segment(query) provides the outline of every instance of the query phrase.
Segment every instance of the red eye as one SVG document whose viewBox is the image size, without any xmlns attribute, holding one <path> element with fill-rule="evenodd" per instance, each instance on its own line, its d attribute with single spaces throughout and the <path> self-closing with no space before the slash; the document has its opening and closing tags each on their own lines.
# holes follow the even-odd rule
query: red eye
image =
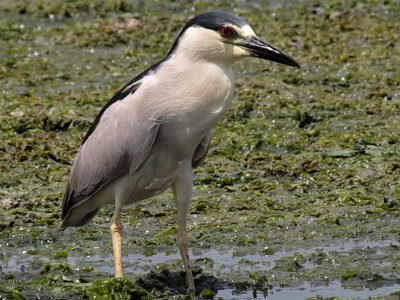
<svg viewBox="0 0 400 300">
<path fill-rule="evenodd" d="M 222 37 L 227 38 L 228 38 L 233 36 L 235 32 L 234 31 L 231 27 L 224 25 L 222 25 L 219 29 L 219 31 Z"/>
</svg>

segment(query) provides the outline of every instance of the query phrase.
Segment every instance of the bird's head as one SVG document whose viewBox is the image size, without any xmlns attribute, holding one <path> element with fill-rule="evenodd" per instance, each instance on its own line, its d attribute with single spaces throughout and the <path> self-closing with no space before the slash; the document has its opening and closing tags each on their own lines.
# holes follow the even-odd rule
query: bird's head
<svg viewBox="0 0 400 300">
<path fill-rule="evenodd" d="M 243 18 L 227 12 L 219 11 L 215 11 L 202 14 L 195 17 L 188 22 L 182 30 L 167 56 L 180 55 L 185 55 L 197 59 L 203 59 L 211 61 L 232 63 L 243 57 L 255 57 L 280 63 L 299 68 L 300 66 L 296 61 L 287 54 L 258 36 L 255 33 L 247 22 Z"/>
</svg>

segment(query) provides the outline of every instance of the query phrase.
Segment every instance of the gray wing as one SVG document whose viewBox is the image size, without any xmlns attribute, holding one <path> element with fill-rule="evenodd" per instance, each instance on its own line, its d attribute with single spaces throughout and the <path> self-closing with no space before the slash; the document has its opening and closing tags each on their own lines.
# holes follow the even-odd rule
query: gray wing
<svg viewBox="0 0 400 300">
<path fill-rule="evenodd" d="M 96 192 L 113 179 L 117 178 L 126 173 L 134 173 L 146 158 L 152 146 L 157 134 L 159 126 L 157 122 L 149 120 L 143 120 L 132 103 L 135 97 L 128 97 L 111 105 L 102 113 L 101 117 L 89 136 L 85 138 L 85 142 L 81 147 L 72 168 L 62 205 L 62 219 L 67 216 L 69 211 L 75 206 L 81 203 Z"/>
<path fill-rule="evenodd" d="M 212 132 L 212 130 L 211 130 L 207 132 L 207 133 L 203 138 L 200 143 L 197 147 L 194 153 L 192 160 L 192 166 L 193 168 L 197 168 L 205 159 L 207 155 L 210 143 Z"/>
</svg>

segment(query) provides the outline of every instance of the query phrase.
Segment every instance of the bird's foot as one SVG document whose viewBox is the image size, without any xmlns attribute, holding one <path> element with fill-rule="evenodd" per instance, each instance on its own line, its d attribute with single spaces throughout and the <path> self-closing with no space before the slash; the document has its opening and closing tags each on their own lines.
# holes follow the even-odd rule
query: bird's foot
<svg viewBox="0 0 400 300">
<path fill-rule="evenodd" d="M 195 297 L 196 289 L 195 288 L 191 289 L 192 288 L 187 288 L 187 294 L 192 297 Z"/>
</svg>

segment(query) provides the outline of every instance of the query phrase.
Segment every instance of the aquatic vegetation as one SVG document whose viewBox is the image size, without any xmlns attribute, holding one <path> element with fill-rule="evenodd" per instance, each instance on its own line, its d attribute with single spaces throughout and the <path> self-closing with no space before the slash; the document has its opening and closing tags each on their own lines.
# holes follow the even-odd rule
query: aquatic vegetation
<svg viewBox="0 0 400 300">
<path fill-rule="evenodd" d="M 128 272 L 126 280 L 109 279 L 112 268 L 107 227 L 113 208 L 103 209 L 90 226 L 58 233 L 61 200 L 71 163 L 85 133 L 98 111 L 114 92 L 139 72 L 163 57 L 178 31 L 191 15 L 217 8 L 236 12 L 246 18 L 260 35 L 287 51 L 302 64 L 302 69 L 295 71 L 273 64 L 245 60 L 237 65 L 237 85 L 234 103 L 224 119 L 216 126 L 208 159 L 195 173 L 195 194 L 190 213 L 190 232 L 195 264 L 198 268 L 199 297 L 206 299 L 236 295 L 279 297 L 279 292 L 319 286 L 327 289 L 304 297 L 309 299 L 352 298 L 398 299 L 400 271 L 399 217 L 400 205 L 400 54 L 397 42 L 400 38 L 400 4 L 396 1 L 223 1 L 114 1 L 17 0 L 0 4 L 0 83 L 0 298 L 29 299 L 42 296 L 73 299 L 100 297 L 112 292 L 123 300 L 132 297 L 185 297 L 181 267 L 175 246 L 175 210 L 171 195 L 167 193 L 129 208 L 124 212 Z"/>
</svg>

